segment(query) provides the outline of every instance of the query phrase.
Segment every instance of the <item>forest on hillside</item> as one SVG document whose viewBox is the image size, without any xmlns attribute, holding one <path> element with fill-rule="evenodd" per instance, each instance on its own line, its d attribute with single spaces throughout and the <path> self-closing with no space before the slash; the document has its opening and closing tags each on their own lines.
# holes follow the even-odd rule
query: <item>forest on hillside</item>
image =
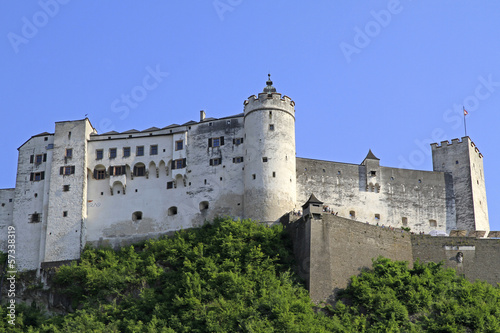
<svg viewBox="0 0 500 333">
<path fill-rule="evenodd" d="M 281 226 L 267 227 L 248 220 L 236 221 L 221 218 L 206 224 L 202 228 L 176 232 L 175 236 L 152 240 L 118 250 L 86 248 L 80 262 L 58 268 L 51 284 L 54 291 L 71 299 L 73 311 L 64 315 L 47 315 L 35 304 L 17 306 L 16 326 L 8 325 L 6 305 L 0 306 L 0 332 L 267 332 L 500 332 L 500 286 L 495 287 L 483 282 L 470 283 L 450 269 L 444 270 L 441 264 L 416 264 L 410 270 L 406 262 L 396 262 L 381 257 L 373 260 L 373 268 L 353 278 L 349 287 L 339 293 L 339 300 L 334 306 L 312 303 L 302 281 L 293 273 L 294 263 L 290 241 Z"/>
</svg>

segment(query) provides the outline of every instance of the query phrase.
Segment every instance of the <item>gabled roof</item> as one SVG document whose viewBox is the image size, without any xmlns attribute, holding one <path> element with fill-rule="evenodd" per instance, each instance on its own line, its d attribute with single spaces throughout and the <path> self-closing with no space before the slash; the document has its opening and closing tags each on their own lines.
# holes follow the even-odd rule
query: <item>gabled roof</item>
<svg viewBox="0 0 500 333">
<path fill-rule="evenodd" d="M 137 133 L 141 132 L 135 129 L 133 129 L 123 132 L 121 133 L 123 134 L 133 133 Z"/>
<path fill-rule="evenodd" d="M 189 121 L 183 124 L 184 125 L 190 125 L 198 123 L 197 122 L 192 120 L 190 121 Z"/>
<path fill-rule="evenodd" d="M 174 127 L 181 126 L 178 124 L 173 124 L 169 125 L 161 129 L 166 129 Z"/>
<path fill-rule="evenodd" d="M 47 132 L 43 132 L 36 135 L 31 136 L 33 137 L 44 136 L 48 135 L 52 135 L 52 134 Z"/>
<path fill-rule="evenodd" d="M 114 131 L 110 131 L 108 132 L 100 134 L 102 135 L 106 135 L 117 134 L 121 134 L 118 132 Z"/>
<path fill-rule="evenodd" d="M 156 131 L 161 129 L 157 127 L 152 127 L 150 128 L 149 128 L 145 130 L 141 131 L 143 132 Z"/>
</svg>

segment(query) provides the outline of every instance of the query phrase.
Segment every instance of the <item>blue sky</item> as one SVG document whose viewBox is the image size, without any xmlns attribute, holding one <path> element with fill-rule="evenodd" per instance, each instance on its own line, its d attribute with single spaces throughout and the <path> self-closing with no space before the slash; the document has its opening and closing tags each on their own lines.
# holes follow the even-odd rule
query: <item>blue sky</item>
<svg viewBox="0 0 500 333">
<path fill-rule="evenodd" d="M 269 70 L 277 90 L 291 97 L 296 103 L 297 156 L 360 164 L 370 147 L 384 166 L 431 170 L 432 166 L 429 143 L 464 136 L 462 104 L 468 109 L 467 124 L 468 134 L 483 153 L 491 230 L 500 230 L 500 173 L 496 170 L 499 162 L 500 56 L 500 2 L 440 1 L 373 1 L 367 2 L 329 1 L 301 2 L 230 0 L 184 1 L 97 1 L 43 0 L 38 1 L 1 1 L 0 6 L 0 110 L 3 121 L 0 142 L 3 157 L 0 166 L 0 188 L 14 187 L 17 161 L 17 148 L 32 135 L 45 131 L 53 133 L 55 121 L 82 119 L 87 115 L 99 132 L 160 127 L 199 119 L 199 110 L 206 110 L 208 117 L 222 117 L 242 112 L 244 99 L 263 90 Z"/>
</svg>

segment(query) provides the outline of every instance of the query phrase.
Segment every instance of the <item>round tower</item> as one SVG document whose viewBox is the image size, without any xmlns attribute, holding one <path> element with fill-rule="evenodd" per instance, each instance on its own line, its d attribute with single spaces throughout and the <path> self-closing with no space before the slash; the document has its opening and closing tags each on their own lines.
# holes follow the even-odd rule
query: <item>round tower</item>
<svg viewBox="0 0 500 333">
<path fill-rule="evenodd" d="M 266 222 L 275 221 L 285 213 L 290 211 L 295 207 L 296 197 L 295 121 L 294 102 L 287 96 L 281 96 L 273 86 L 269 73 L 269 78 L 262 93 L 250 96 L 244 103 L 245 156 L 244 161 L 244 183 L 245 187 L 244 204 L 244 217 Z"/>
</svg>

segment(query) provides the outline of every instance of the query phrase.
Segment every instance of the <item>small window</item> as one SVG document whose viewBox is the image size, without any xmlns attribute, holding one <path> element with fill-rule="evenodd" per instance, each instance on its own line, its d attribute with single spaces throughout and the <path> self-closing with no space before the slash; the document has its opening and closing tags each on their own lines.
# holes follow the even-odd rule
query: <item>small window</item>
<svg viewBox="0 0 500 333">
<path fill-rule="evenodd" d="M 151 145 L 150 148 L 150 155 L 157 155 L 158 153 L 158 145 Z"/>
<path fill-rule="evenodd" d="M 376 171 L 370 171 L 370 176 L 376 176 Z"/>
<path fill-rule="evenodd" d="M 243 161 L 243 157 L 237 157 L 233 158 L 233 163 L 242 163 Z"/>
<path fill-rule="evenodd" d="M 376 221 L 380 220 L 380 214 L 375 214 L 375 220 L 378 220 Z"/>
<path fill-rule="evenodd" d="M 437 221 L 432 219 L 430 219 L 429 222 L 430 227 L 437 227 Z"/>
<path fill-rule="evenodd" d="M 236 138 L 234 139 L 233 140 L 233 144 L 235 145 L 239 145 L 243 143 L 243 138 Z"/>
<path fill-rule="evenodd" d="M 110 148 L 109 151 L 109 158 L 112 159 L 116 158 L 117 156 L 117 148 Z"/>
<path fill-rule="evenodd" d="M 72 132 L 70 130 L 68 133 L 68 139 L 71 139 Z"/>
<path fill-rule="evenodd" d="M 408 220 L 407 217 L 402 217 L 402 224 L 405 228 L 408 224 Z"/>
<path fill-rule="evenodd" d="M 99 160 L 103 159 L 103 151 L 102 149 L 98 149 L 97 151 L 96 149 L 96 159 Z"/>
<path fill-rule="evenodd" d="M 130 147 L 124 147 L 123 150 L 123 157 L 129 157 L 131 155 L 131 151 Z"/>
<path fill-rule="evenodd" d="M 70 185 L 63 185 L 63 190 L 64 192 L 68 192 L 70 189 Z"/>
<path fill-rule="evenodd" d="M 95 169 L 94 172 L 94 178 L 98 180 L 101 180 L 106 178 L 106 173 L 105 169 L 101 168 L 103 169 Z"/>
<path fill-rule="evenodd" d="M 39 214 L 35 212 L 35 213 L 31 215 L 31 217 L 30 222 L 32 223 L 36 223 L 40 222 L 40 214 Z"/>
<path fill-rule="evenodd" d="M 341 173 L 340 169 L 337 173 L 339 176 Z"/>
<path fill-rule="evenodd" d="M 176 152 L 178 150 L 183 150 L 183 140 L 179 140 L 175 142 L 175 148 Z"/>
<path fill-rule="evenodd" d="M 262 159 L 264 163 L 267 162 L 268 162 L 268 158 L 267 157 L 263 157 Z"/>
<path fill-rule="evenodd" d="M 276 176 L 276 172 L 273 171 L 272 175 L 274 179 Z"/>
<path fill-rule="evenodd" d="M 9 199 L 9 202 L 13 202 L 13 199 Z"/>
<path fill-rule="evenodd" d="M 73 152 L 72 148 L 68 148 L 67 147 L 65 156 L 68 158 L 72 158 L 72 150 Z"/>
<path fill-rule="evenodd" d="M 63 172 L 64 175 L 70 175 L 75 173 L 75 167 L 73 166 L 65 166 Z"/>
<path fill-rule="evenodd" d="M 208 201 L 204 201 L 200 203 L 199 206 L 200 211 L 203 211 L 208 209 L 209 207 L 209 203 Z"/>
<path fill-rule="evenodd" d="M 171 163 L 171 168 L 172 170 L 177 169 L 181 169 L 186 167 L 186 158 L 182 159 L 173 160 Z"/>
<path fill-rule="evenodd" d="M 222 158 L 213 158 L 215 159 L 210 159 L 210 165 L 212 166 L 216 166 L 221 164 L 222 162 Z"/>
<path fill-rule="evenodd" d="M 48 141 L 48 137 L 44 137 L 44 141 Z"/>
<path fill-rule="evenodd" d="M 459 164 L 459 161 L 457 159 L 455 163 L 458 164 Z"/>
<path fill-rule="evenodd" d="M 44 180 L 44 173 L 46 172 L 41 171 L 43 172 L 31 173 L 30 176 L 30 181 L 39 181 Z"/>
<path fill-rule="evenodd" d="M 231 120 L 227 120 L 226 123 L 228 125 L 232 124 L 231 123 Z"/>
<path fill-rule="evenodd" d="M 256 174 L 252 174 L 252 177 L 255 181 L 256 177 Z"/>
<path fill-rule="evenodd" d="M 355 218 L 355 211 L 351 211 L 350 210 L 349 215 L 351 218 Z"/>
<path fill-rule="evenodd" d="M 170 216 L 177 215 L 177 207 L 175 206 L 173 206 L 169 208 L 168 211 L 168 215 Z"/>
<path fill-rule="evenodd" d="M 207 180 L 205 178 L 204 180 L 204 184 L 206 185 L 207 184 Z"/>
<path fill-rule="evenodd" d="M 174 183 L 173 181 L 169 181 L 168 183 L 167 181 L 167 189 L 171 189 L 174 188 Z"/>
<path fill-rule="evenodd" d="M 137 146 L 136 149 L 136 156 L 144 156 L 144 146 Z"/>
<path fill-rule="evenodd" d="M 275 127 L 274 128 L 274 124 L 270 124 L 269 126 L 269 130 L 274 131 Z"/>
<path fill-rule="evenodd" d="M 213 138 L 212 142 L 212 146 L 215 147 L 219 147 L 220 145 L 220 138 Z"/>
<path fill-rule="evenodd" d="M 67 217 L 68 215 L 68 211 L 63 211 L 63 217 Z"/>
<path fill-rule="evenodd" d="M 418 183 L 422 183 L 422 180 L 420 179 L 418 179 Z"/>
<path fill-rule="evenodd" d="M 269 118 L 272 119 L 272 111 L 269 111 Z"/>
<path fill-rule="evenodd" d="M 40 155 L 36 155 L 36 159 L 35 162 L 37 165 L 42 163 L 43 159 L 43 155 L 41 153 Z"/>
<path fill-rule="evenodd" d="M 142 215 L 143 215 L 141 211 L 137 211 L 132 214 L 132 219 L 133 221 L 137 221 L 142 220 Z"/>
</svg>

